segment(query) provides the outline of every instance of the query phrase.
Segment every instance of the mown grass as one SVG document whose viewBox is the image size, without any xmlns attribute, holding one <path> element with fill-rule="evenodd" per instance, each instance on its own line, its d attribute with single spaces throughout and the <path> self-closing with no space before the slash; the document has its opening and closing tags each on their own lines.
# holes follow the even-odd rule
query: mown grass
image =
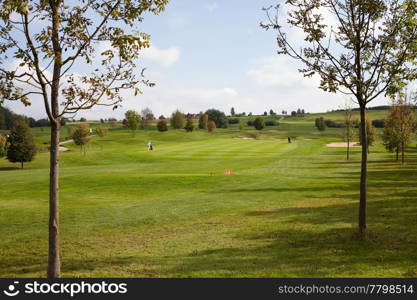
<svg viewBox="0 0 417 300">
<path fill-rule="evenodd" d="M 356 233 L 360 148 L 353 149 L 352 161 L 345 161 L 344 148 L 326 148 L 326 142 L 341 141 L 341 130 L 334 129 L 318 132 L 310 120 L 285 119 L 280 125 L 257 134 L 257 139 L 247 140 L 236 138 L 256 134 L 250 127 L 240 132 L 236 126 L 210 134 L 202 131 L 188 133 L 172 130 L 162 134 L 154 130 L 138 131 L 134 138 L 128 130 L 113 129 L 106 138 L 93 137 L 85 156 L 75 145 L 66 144 L 72 150 L 61 154 L 61 177 L 60 184 L 63 275 L 69 277 L 344 277 L 417 277 L 417 209 L 415 184 L 417 160 L 415 145 L 410 148 L 405 166 L 394 162 L 393 155 L 385 152 L 379 142 L 371 148 L 369 178 L 368 235 L 361 239 Z M 45 276 L 47 256 L 48 184 L 48 153 L 43 152 L 22 171 L 3 159 L 0 164 L 0 277 Z M 155 151 L 148 152 L 145 145 L 149 139 L 155 144 Z M 36 133 L 39 144 L 48 137 Z M 287 143 L 286 136 L 297 137 L 292 144 Z M 231 169 L 232 177 L 224 176 L 225 169 Z"/>
</svg>

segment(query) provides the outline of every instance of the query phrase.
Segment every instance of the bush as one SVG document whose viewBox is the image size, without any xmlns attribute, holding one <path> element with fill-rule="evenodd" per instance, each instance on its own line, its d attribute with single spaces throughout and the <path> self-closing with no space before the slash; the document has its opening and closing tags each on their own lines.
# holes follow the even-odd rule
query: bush
<svg viewBox="0 0 417 300">
<path fill-rule="evenodd" d="M 385 126 L 385 120 L 373 120 L 372 122 L 372 126 L 374 126 L 376 128 L 384 128 Z"/>
<path fill-rule="evenodd" d="M 253 124 L 256 130 L 263 130 L 265 127 L 265 120 L 263 118 L 259 117 L 255 119 L 254 124 Z"/>
<path fill-rule="evenodd" d="M 209 121 L 208 124 L 207 128 L 208 132 L 213 132 L 217 127 L 216 128 L 216 123 L 213 121 Z"/>
<path fill-rule="evenodd" d="M 254 121 L 252 120 L 248 120 L 247 123 L 248 126 L 254 126 Z"/>
<path fill-rule="evenodd" d="M 157 123 L 157 127 L 158 131 L 163 132 L 164 132 L 168 131 L 168 127 L 167 123 L 165 119 L 160 119 Z"/>
<path fill-rule="evenodd" d="M 213 121 L 216 123 L 216 127 L 219 128 L 227 128 L 228 126 L 228 121 L 226 115 L 222 112 L 218 110 L 214 109 L 209 109 L 211 110 L 207 110 L 206 113 L 208 115 L 208 119 L 209 121 Z"/>
<path fill-rule="evenodd" d="M 275 120 L 267 120 L 265 123 L 266 126 L 277 126 L 280 124 Z"/>
<path fill-rule="evenodd" d="M 341 128 L 345 127 L 345 124 L 342 123 L 338 123 L 334 121 L 330 120 L 325 120 L 324 122 L 326 126 L 326 127 L 333 128 Z"/>
<path fill-rule="evenodd" d="M 240 122 L 238 118 L 230 118 L 229 120 L 228 118 L 228 123 L 231 124 L 239 124 L 239 122 Z"/>
<path fill-rule="evenodd" d="M 79 146 L 81 146 L 81 150 L 83 150 L 84 148 L 84 153 L 85 155 L 85 146 L 89 141 L 89 135 L 90 129 L 88 123 L 84 123 L 77 126 L 77 128 L 73 131 L 72 135 L 72 139 L 73 139 L 75 144 Z"/>
<path fill-rule="evenodd" d="M 242 130 L 244 129 L 244 125 L 241 123 L 239 123 L 239 130 L 243 131 Z"/>
</svg>

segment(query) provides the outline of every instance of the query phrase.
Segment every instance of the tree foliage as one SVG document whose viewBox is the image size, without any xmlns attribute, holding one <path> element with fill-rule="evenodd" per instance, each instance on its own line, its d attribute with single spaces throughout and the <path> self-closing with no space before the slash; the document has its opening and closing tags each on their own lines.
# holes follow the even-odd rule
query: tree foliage
<svg viewBox="0 0 417 300">
<path fill-rule="evenodd" d="M 81 123 L 83 124 L 79 124 L 73 131 L 72 134 L 72 138 L 75 144 L 81 147 L 81 150 L 84 150 L 84 155 L 86 150 L 85 147 L 87 143 L 88 143 L 90 139 L 89 138 L 90 128 L 88 123 Z"/>
<path fill-rule="evenodd" d="M 256 130 L 263 130 L 265 127 L 265 120 L 263 118 L 259 117 L 257 117 L 254 121 L 253 126 L 254 126 Z"/>
<path fill-rule="evenodd" d="M 324 131 L 326 128 L 325 119 L 324 121 L 323 117 L 319 117 L 321 118 L 316 118 L 315 120 L 315 124 L 316 128 L 320 131 Z"/>
<path fill-rule="evenodd" d="M 265 9 L 269 23 L 260 25 L 266 30 L 275 30 L 277 34 L 276 38 L 278 49 L 278 54 L 286 55 L 302 63 L 303 67 L 298 70 L 306 77 L 319 76 L 320 80 L 319 88 L 328 92 L 338 92 L 353 96 L 354 100 L 359 104 L 362 125 L 366 123 L 366 108 L 369 103 L 380 95 L 393 95 L 399 92 L 411 81 L 417 78 L 417 25 L 417 2 L 412 0 L 285 0 L 287 13 L 286 25 L 281 19 L 280 6 L 275 7 L 277 13 L 271 14 L 272 7 Z M 362 149 L 361 166 L 359 213 L 359 232 L 364 235 L 366 228 L 367 174 L 367 149 L 366 126 L 362 126 L 361 136 Z M 304 41 L 299 44 L 292 43 L 289 38 L 292 34 L 287 32 L 287 25 L 300 31 L 304 34 Z M 324 13 L 333 17 L 334 21 L 332 25 L 325 17 Z"/>
<path fill-rule="evenodd" d="M 171 123 L 172 128 L 177 129 L 182 129 L 184 128 L 185 118 L 184 114 L 178 110 L 176 110 L 176 111 L 172 113 L 170 121 Z"/>
<path fill-rule="evenodd" d="M 6 156 L 7 152 L 8 143 L 7 141 L 7 137 L 5 135 L 1 134 L 0 135 L 0 158 Z"/>
<path fill-rule="evenodd" d="M 17 162 L 21 163 L 21 167 L 23 168 L 25 162 L 29 162 L 33 160 L 36 154 L 36 148 L 31 130 L 27 123 L 22 119 L 16 119 L 14 122 L 9 134 L 8 141 L 7 158 L 10 162 L 17 163 Z"/>
<path fill-rule="evenodd" d="M 408 101 L 406 96 L 399 95 L 393 102 L 393 104 L 390 109 L 384 122 L 385 126 L 382 133 L 382 138 L 385 148 L 390 152 L 396 152 L 396 159 L 399 160 L 398 153 L 402 152 L 402 161 L 404 164 L 405 156 L 405 150 L 409 145 L 411 143 L 412 137 L 415 131 L 415 124 L 413 106 Z"/>
<path fill-rule="evenodd" d="M 216 109 L 209 109 L 204 113 L 208 115 L 208 119 L 209 121 L 213 121 L 216 123 L 216 127 L 219 128 L 227 128 L 228 126 L 228 121 L 226 116 L 225 113 L 220 111 Z"/>
<path fill-rule="evenodd" d="M 208 124 L 207 128 L 208 132 L 214 132 L 217 127 L 215 122 L 211 120 L 211 121 L 208 122 Z"/>
<path fill-rule="evenodd" d="M 168 127 L 167 123 L 165 119 L 160 119 L 157 123 L 157 127 L 158 131 L 163 132 L 168 131 Z"/>
<path fill-rule="evenodd" d="M 136 131 L 139 127 L 141 123 L 141 118 L 138 112 L 137 112 L 133 110 L 128 110 L 125 114 L 125 126 L 129 129 L 131 130 L 133 136 L 134 136 Z"/>
<path fill-rule="evenodd" d="M 192 132 L 194 129 L 195 128 L 194 121 L 191 115 L 188 115 L 186 119 L 186 123 L 184 129 L 188 132 Z"/>
<path fill-rule="evenodd" d="M 369 147 L 374 145 L 374 144 L 376 140 L 376 129 L 371 123 L 368 119 L 366 122 L 366 147 L 369 154 Z M 358 136 L 359 134 L 360 145 L 365 146 L 363 145 L 362 132 L 363 132 L 361 128 L 362 127 L 362 123 L 359 124 L 359 129 Z"/>
<path fill-rule="evenodd" d="M 206 130 L 207 129 L 208 121 L 208 115 L 206 114 L 201 113 L 199 119 L 199 128 L 202 129 Z"/>
<path fill-rule="evenodd" d="M 103 137 L 107 136 L 108 132 L 107 126 L 106 128 L 104 125 L 98 125 L 95 129 L 96 132 L 98 136 L 102 138 Z"/>
</svg>

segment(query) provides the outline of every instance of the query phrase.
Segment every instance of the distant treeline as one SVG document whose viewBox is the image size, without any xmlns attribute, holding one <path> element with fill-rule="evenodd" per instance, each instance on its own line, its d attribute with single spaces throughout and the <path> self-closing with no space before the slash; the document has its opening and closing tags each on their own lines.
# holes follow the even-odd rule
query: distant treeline
<svg viewBox="0 0 417 300">
<path fill-rule="evenodd" d="M 37 120 L 31 117 L 27 117 L 22 115 L 16 114 L 9 109 L 4 107 L 0 106 L 0 130 L 7 130 L 11 128 L 14 121 L 14 120 L 18 119 L 22 119 L 26 121 L 30 127 L 48 127 L 50 126 L 50 122 L 47 118 L 39 119 Z M 61 120 L 61 125 L 64 126 L 66 122 L 66 118 Z"/>
</svg>

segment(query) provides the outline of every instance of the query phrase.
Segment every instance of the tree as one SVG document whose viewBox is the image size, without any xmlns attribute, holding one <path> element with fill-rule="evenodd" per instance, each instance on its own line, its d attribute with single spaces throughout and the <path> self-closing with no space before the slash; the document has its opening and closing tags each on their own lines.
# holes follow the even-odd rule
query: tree
<svg viewBox="0 0 417 300">
<path fill-rule="evenodd" d="M 276 114 L 271 108 L 269 114 L 272 116 L 276 115 Z"/>
<path fill-rule="evenodd" d="M 216 123 L 213 121 L 209 121 L 208 124 L 207 128 L 208 132 L 214 132 L 217 127 L 216 128 Z"/>
<path fill-rule="evenodd" d="M 346 155 L 346 159 L 349 160 L 350 158 L 350 145 L 352 138 L 353 134 L 353 130 L 352 113 L 352 102 L 350 101 L 346 101 L 343 107 L 344 115 L 344 137 L 347 144 Z"/>
<path fill-rule="evenodd" d="M 235 116 L 235 110 L 233 106 L 231 109 L 231 116 Z"/>
<path fill-rule="evenodd" d="M 141 111 L 142 123 L 142 125 L 145 129 L 149 123 L 151 121 L 155 119 L 154 115 L 151 109 L 147 107 Z"/>
<path fill-rule="evenodd" d="M 158 131 L 163 132 L 168 131 L 168 128 L 167 123 L 165 119 L 160 119 L 157 123 L 157 127 Z"/>
<path fill-rule="evenodd" d="M 193 119 L 191 115 L 187 117 L 186 122 L 184 129 L 188 132 L 192 132 L 193 131 L 195 127 Z"/>
<path fill-rule="evenodd" d="M 206 114 L 201 113 L 199 119 L 199 128 L 202 129 L 206 130 L 207 129 L 208 121 L 208 115 Z"/>
<path fill-rule="evenodd" d="M 388 94 L 393 95 L 399 91 L 410 81 L 416 79 L 417 67 L 412 63 L 416 56 L 415 41 L 417 37 L 417 32 L 415 22 L 417 18 L 417 3 L 413 0 L 292 0 L 287 0 L 288 16 L 287 21 L 289 25 L 299 29 L 304 32 L 305 42 L 302 46 L 292 44 L 288 38 L 290 34 L 286 33 L 279 16 L 279 5 L 275 7 L 277 12 L 274 18 L 269 11 L 273 8 L 266 9 L 269 24 L 261 24 L 262 28 L 276 30 L 277 38 L 278 54 L 287 55 L 302 63 L 304 67 L 298 70 L 308 77 L 313 77 L 316 73 L 321 79 L 320 88 L 328 92 L 339 92 L 353 96 L 360 109 L 361 124 L 366 124 L 366 108 L 369 103 L 380 95 Z M 366 126 L 362 126 L 362 152 L 360 186 L 359 219 L 358 225 L 360 234 L 364 234 L 366 230 L 367 172 L 367 140 Z M 329 26 L 323 16 L 324 10 L 334 17 L 336 24 Z"/>
<path fill-rule="evenodd" d="M 123 100 L 121 90 L 134 90 L 136 94 L 141 92 L 139 85 L 154 85 L 144 78 L 144 73 L 137 74 L 135 63 L 143 48 L 149 47 L 149 35 L 137 31 L 137 26 L 148 12 L 157 14 L 163 10 L 169 0 L 127 0 L 103 1 L 97 0 L 64 2 L 63 0 L 47 1 L 25 1 L 11 0 L 2 2 L 0 9 L 1 22 L 0 27 L 0 100 L 20 101 L 27 106 L 33 100 L 43 99 L 43 106 L 51 123 L 49 213 L 48 277 L 53 278 L 60 277 L 59 214 L 58 183 L 59 139 L 60 120 L 67 114 L 74 114 L 81 110 L 86 110 L 98 105 L 117 108 Z M 93 55 L 97 48 L 97 43 L 109 42 L 111 47 L 100 54 L 95 62 Z M 12 71 L 3 65 L 9 63 L 8 57 L 20 60 L 20 68 Z M 82 74 L 71 73 L 73 66 L 82 65 Z M 32 26 L 36 23 L 43 26 Z"/>
<path fill-rule="evenodd" d="M 362 134 L 364 131 L 362 127 L 362 123 L 359 124 L 359 136 L 360 144 L 363 148 L 365 144 L 367 153 L 369 154 L 370 153 L 369 148 L 370 146 L 374 145 L 376 138 L 376 130 L 374 126 L 373 127 L 371 123 L 368 119 L 366 122 L 366 126 L 365 131 L 366 129 L 366 136 L 365 143 L 364 145 L 363 143 Z"/>
<path fill-rule="evenodd" d="M 89 141 L 89 137 L 90 129 L 88 123 L 82 123 L 77 126 L 73 131 L 71 136 L 75 144 L 81 147 L 81 151 L 84 150 L 84 156 L 86 153 L 86 145 Z"/>
<path fill-rule="evenodd" d="M 4 157 L 5 155 L 6 157 L 8 145 L 7 138 L 5 135 L 1 134 L 0 135 L 0 158 Z"/>
<path fill-rule="evenodd" d="M 185 117 L 183 113 L 178 110 L 176 110 L 176 111 L 172 113 L 170 123 L 171 121 L 171 126 L 175 129 L 183 129 L 184 127 Z"/>
<path fill-rule="evenodd" d="M 102 138 L 106 136 L 108 132 L 107 127 L 106 127 L 103 125 L 98 125 L 95 130 L 98 136 Z"/>
<path fill-rule="evenodd" d="M 140 116 L 139 116 L 138 112 L 137 112 L 133 110 L 128 110 L 125 114 L 125 126 L 132 132 L 132 136 L 135 136 L 135 133 L 139 126 L 140 126 L 141 120 Z"/>
<path fill-rule="evenodd" d="M 208 116 L 208 120 L 210 121 L 214 121 L 216 124 L 216 128 L 226 128 L 228 127 L 228 123 L 226 115 L 222 112 L 216 109 L 210 109 L 205 112 Z"/>
<path fill-rule="evenodd" d="M 407 93 L 404 96 L 400 95 L 394 100 L 392 105 L 384 122 L 385 126 L 383 130 L 382 137 L 383 143 L 386 149 L 391 152 L 396 152 L 396 160 L 399 161 L 399 151 L 402 155 L 402 163 L 405 163 L 405 150 L 411 142 L 412 136 L 415 131 L 415 123 L 413 115 L 413 107 L 408 100 Z"/>
<path fill-rule="evenodd" d="M 320 131 L 324 131 L 326 129 L 326 125 L 324 120 L 323 117 L 319 117 L 321 118 L 316 118 L 315 123 L 316 128 Z"/>
<path fill-rule="evenodd" d="M 263 118 L 259 117 L 257 117 L 254 121 L 254 126 L 256 130 L 260 130 L 259 131 L 264 129 L 265 127 L 265 120 Z"/>
<path fill-rule="evenodd" d="M 27 123 L 22 119 L 16 119 L 10 131 L 8 139 L 7 159 L 11 162 L 15 163 L 20 162 L 22 170 L 25 162 L 29 162 L 33 160 L 36 154 L 36 148 L 31 130 Z"/>
</svg>

